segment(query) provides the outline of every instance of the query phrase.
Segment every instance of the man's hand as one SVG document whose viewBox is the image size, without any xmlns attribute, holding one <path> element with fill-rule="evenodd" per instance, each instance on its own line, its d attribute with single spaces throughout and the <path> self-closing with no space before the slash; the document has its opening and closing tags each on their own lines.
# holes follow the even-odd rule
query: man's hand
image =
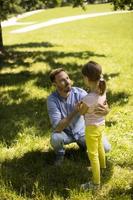
<svg viewBox="0 0 133 200">
<path fill-rule="evenodd" d="M 95 114 L 103 116 L 107 115 L 109 112 L 109 108 L 107 102 L 103 105 L 99 104 L 98 105 L 95 109 L 95 111 L 94 109 Z"/>
<path fill-rule="evenodd" d="M 82 102 L 79 102 L 75 104 L 74 110 L 75 112 L 79 112 L 79 111 L 81 108 Z"/>
<path fill-rule="evenodd" d="M 81 114 L 79 115 L 84 115 L 86 112 L 87 114 L 87 112 L 89 108 L 86 104 L 81 101 L 81 103 L 80 101 L 77 105 L 76 103 L 77 111 Z"/>
<path fill-rule="evenodd" d="M 62 132 L 68 125 L 69 127 L 69 125 L 71 122 L 75 117 L 79 111 L 80 103 L 80 102 L 76 104 L 73 111 L 66 117 L 60 120 L 60 121 L 56 127 L 55 130 L 57 132 Z"/>
</svg>

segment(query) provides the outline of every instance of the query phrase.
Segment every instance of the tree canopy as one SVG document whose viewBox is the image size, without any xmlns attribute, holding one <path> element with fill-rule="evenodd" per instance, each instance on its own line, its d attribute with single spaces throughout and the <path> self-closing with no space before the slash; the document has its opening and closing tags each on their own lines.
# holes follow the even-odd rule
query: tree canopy
<svg viewBox="0 0 133 200">
<path fill-rule="evenodd" d="M 20 5 L 21 0 L 0 0 L 0 21 L 7 19 L 9 15 L 17 13 L 21 13 L 23 10 L 21 6 Z"/>
</svg>

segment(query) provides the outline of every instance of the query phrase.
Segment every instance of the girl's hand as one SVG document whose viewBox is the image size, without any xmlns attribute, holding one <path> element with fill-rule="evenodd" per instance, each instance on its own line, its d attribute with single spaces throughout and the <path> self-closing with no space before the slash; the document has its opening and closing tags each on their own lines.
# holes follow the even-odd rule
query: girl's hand
<svg viewBox="0 0 133 200">
<path fill-rule="evenodd" d="M 94 109 L 95 114 L 103 116 L 107 115 L 109 112 L 109 107 L 107 103 L 107 101 L 104 105 L 100 104 L 98 104 L 98 105 L 95 109 L 95 111 Z"/>
</svg>

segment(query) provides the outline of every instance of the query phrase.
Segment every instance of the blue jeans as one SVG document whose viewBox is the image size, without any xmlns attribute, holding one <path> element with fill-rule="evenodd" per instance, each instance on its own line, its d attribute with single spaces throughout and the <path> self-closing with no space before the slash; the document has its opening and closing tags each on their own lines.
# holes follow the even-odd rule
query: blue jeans
<svg viewBox="0 0 133 200">
<path fill-rule="evenodd" d="M 75 139 L 72 135 L 69 134 L 69 135 L 64 132 L 58 133 L 54 132 L 53 134 L 52 132 L 51 139 L 51 144 L 53 148 L 57 155 L 58 154 L 64 155 L 65 154 L 65 150 L 64 145 L 69 144 L 75 142 L 80 146 L 84 148 L 86 148 L 85 137 L 86 136 L 82 136 L 78 138 L 80 139 L 76 140 Z M 105 152 L 109 152 L 111 150 L 111 146 L 106 137 L 107 136 L 103 136 L 103 143 L 105 151 Z"/>
</svg>

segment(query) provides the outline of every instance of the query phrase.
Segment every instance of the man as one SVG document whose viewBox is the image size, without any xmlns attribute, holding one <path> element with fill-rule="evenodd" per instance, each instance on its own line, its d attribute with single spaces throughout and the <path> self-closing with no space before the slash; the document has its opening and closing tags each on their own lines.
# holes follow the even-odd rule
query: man
<svg viewBox="0 0 133 200">
<path fill-rule="evenodd" d="M 54 149 L 56 153 L 56 165 L 61 164 L 64 158 L 65 152 L 64 144 L 69 144 L 73 142 L 76 142 L 79 146 L 84 148 L 86 147 L 85 142 L 85 127 L 84 120 L 83 116 L 79 114 L 80 103 L 83 97 L 87 95 L 86 91 L 80 88 L 76 87 L 72 87 L 72 83 L 67 73 L 64 69 L 60 68 L 53 70 L 50 74 L 50 79 L 52 83 L 55 87 L 57 91 L 54 92 L 48 97 L 47 102 L 47 107 L 50 120 L 52 125 L 53 131 L 52 135 L 51 136 L 51 144 Z M 108 106 L 106 105 L 99 105 L 98 109 L 97 107 L 96 113 L 102 115 L 106 115 L 108 112 Z M 103 144 L 106 152 L 110 150 L 111 146 L 108 142 L 105 136 L 103 139 Z"/>
</svg>

